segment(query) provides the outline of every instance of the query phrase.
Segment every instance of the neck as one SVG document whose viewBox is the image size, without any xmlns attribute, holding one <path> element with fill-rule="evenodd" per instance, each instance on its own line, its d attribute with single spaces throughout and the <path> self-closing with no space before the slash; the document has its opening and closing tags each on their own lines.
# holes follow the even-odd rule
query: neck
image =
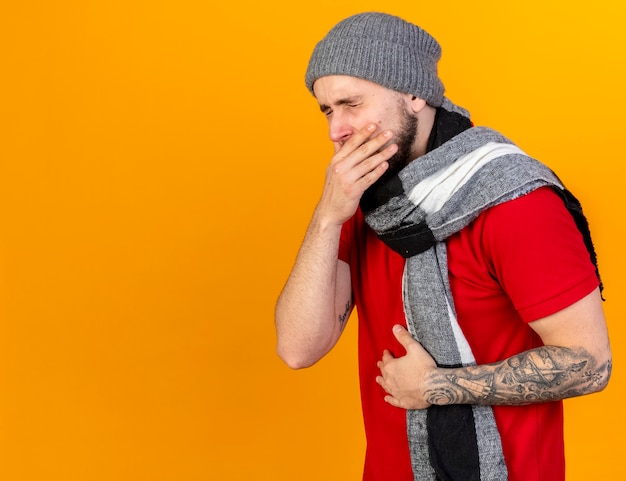
<svg viewBox="0 0 626 481">
<path fill-rule="evenodd" d="M 416 139 L 412 151 L 412 158 L 416 159 L 426 153 L 429 139 L 432 130 L 434 126 L 436 115 L 436 108 L 427 105 L 417 113 L 418 122 Z"/>
</svg>

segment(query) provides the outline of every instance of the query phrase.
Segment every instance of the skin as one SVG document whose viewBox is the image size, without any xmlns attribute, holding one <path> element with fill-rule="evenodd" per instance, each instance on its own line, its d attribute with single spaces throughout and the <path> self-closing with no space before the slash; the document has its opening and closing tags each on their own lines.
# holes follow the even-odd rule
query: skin
<svg viewBox="0 0 626 481">
<path fill-rule="evenodd" d="M 345 76 L 329 76 L 318 79 L 314 85 L 315 96 L 328 120 L 330 138 L 336 149 L 329 165 L 321 198 L 314 212 L 294 266 L 276 305 L 277 352 L 287 365 L 296 369 L 310 366 L 323 357 L 337 342 L 353 307 L 349 265 L 337 259 L 341 226 L 355 213 L 362 194 L 387 171 L 398 149 L 393 135 L 403 130 L 400 120 L 405 113 L 418 119 L 416 135 L 408 155 L 413 160 L 424 154 L 429 133 L 433 126 L 435 110 L 420 99 L 408 94 L 401 94 L 364 80 Z M 401 325 L 393 328 L 394 335 L 407 351 L 405 356 L 395 357 L 386 349 L 378 363 L 380 374 L 376 379 L 386 392 L 385 401 L 402 409 L 423 409 L 435 404 L 499 404 L 516 405 L 560 399 L 601 391 L 608 382 L 611 371 L 611 353 L 600 295 L 597 290 L 564 310 L 531 323 L 530 327 L 540 336 L 545 346 L 522 353 L 498 363 L 461 368 L 441 368 Z"/>
<path fill-rule="evenodd" d="M 415 158 L 424 153 L 428 136 L 434 117 L 434 110 L 422 100 L 407 94 L 400 94 L 368 81 L 345 76 L 330 76 L 318 79 L 314 86 L 316 97 L 328 121 L 330 138 L 333 143 L 335 152 L 327 169 L 323 192 L 314 212 L 293 268 L 276 305 L 275 315 L 277 335 L 277 352 L 287 365 L 296 369 L 310 366 L 323 357 L 337 342 L 353 307 L 349 265 L 337 259 L 341 226 L 355 213 L 362 194 L 387 171 L 389 159 L 399 150 L 394 142 L 394 132 L 399 129 L 400 108 L 417 117 L 419 131 L 409 153 Z"/>
<path fill-rule="evenodd" d="M 393 406 L 406 409 L 424 409 L 431 405 L 464 404 L 497 405 L 519 405 L 556 400 L 593 393 L 604 389 L 610 377 L 612 366 L 610 350 L 599 290 L 595 291 L 562 311 L 529 324 L 547 345 L 524 352 L 498 363 L 462 368 L 438 368 L 429 354 L 411 336 L 403 326 L 394 326 L 393 333 L 406 350 L 406 356 L 395 358 L 386 350 L 378 364 L 382 374 L 376 380 L 388 392 L 384 399 Z"/>
</svg>

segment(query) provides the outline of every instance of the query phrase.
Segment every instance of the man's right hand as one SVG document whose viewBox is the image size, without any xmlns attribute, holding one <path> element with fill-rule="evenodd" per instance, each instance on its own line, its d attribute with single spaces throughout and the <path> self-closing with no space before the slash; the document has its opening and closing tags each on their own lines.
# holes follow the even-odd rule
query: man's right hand
<svg viewBox="0 0 626 481">
<path fill-rule="evenodd" d="M 388 160 L 399 150 L 396 144 L 386 145 L 394 135 L 388 130 L 377 133 L 377 124 L 371 123 L 349 137 L 345 142 L 335 143 L 335 153 L 327 170 L 325 187 L 306 234 L 291 273 L 276 305 L 277 350 L 281 358 L 291 367 L 296 369 L 310 366 L 323 357 L 337 342 L 353 307 L 350 266 L 337 258 L 342 225 L 354 215 L 364 191 L 380 178 L 388 168 Z"/>
<path fill-rule="evenodd" d="M 386 130 L 374 136 L 377 128 L 376 124 L 370 123 L 354 134 L 344 143 L 335 143 L 335 153 L 327 170 L 324 190 L 318 208 L 318 214 L 328 222 L 337 225 L 341 225 L 353 216 L 356 211 L 360 200 L 364 192 L 382 176 L 389 166 L 387 160 L 393 156 L 398 150 L 397 144 L 392 144 L 382 148 L 393 136 L 392 131 Z"/>
</svg>

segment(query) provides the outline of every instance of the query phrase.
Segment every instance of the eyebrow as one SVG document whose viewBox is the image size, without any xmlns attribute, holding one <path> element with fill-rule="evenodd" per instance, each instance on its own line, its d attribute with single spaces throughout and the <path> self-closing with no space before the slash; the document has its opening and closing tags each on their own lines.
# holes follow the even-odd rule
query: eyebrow
<svg viewBox="0 0 626 481">
<path fill-rule="evenodd" d="M 339 106 L 344 105 L 357 103 L 362 100 L 362 96 L 351 96 L 353 97 L 348 97 L 340 99 L 334 103 L 335 106 Z M 320 112 L 324 112 L 328 111 L 331 107 L 331 106 L 324 104 L 320 104 Z"/>
</svg>

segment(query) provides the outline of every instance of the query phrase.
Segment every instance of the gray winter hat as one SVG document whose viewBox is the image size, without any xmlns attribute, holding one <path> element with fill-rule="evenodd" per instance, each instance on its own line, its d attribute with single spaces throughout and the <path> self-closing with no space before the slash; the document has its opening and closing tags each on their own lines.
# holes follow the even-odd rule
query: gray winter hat
<svg viewBox="0 0 626 481">
<path fill-rule="evenodd" d="M 437 63 L 441 56 L 441 47 L 433 37 L 421 28 L 398 17 L 382 13 L 370 12 L 355 15 L 347 18 L 338 23 L 315 47 L 309 62 L 305 79 L 307 88 L 313 93 L 313 84 L 318 78 L 329 75 L 346 75 L 361 78 L 400 92 L 413 94 L 435 107 L 440 107 L 443 101 L 444 87 L 437 74 Z"/>
</svg>

